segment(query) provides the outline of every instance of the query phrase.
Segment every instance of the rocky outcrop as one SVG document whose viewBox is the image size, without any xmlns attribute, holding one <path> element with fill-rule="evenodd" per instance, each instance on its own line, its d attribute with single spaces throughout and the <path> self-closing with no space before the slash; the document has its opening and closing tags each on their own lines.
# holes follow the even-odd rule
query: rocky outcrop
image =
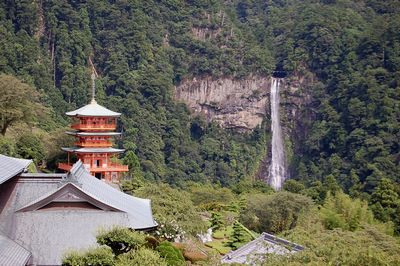
<svg viewBox="0 0 400 266">
<path fill-rule="evenodd" d="M 214 120 L 224 128 L 235 128 L 241 130 L 251 130 L 262 123 L 263 119 L 269 114 L 269 105 L 270 77 L 251 76 L 243 79 L 235 79 L 227 77 L 217 79 L 210 77 L 196 78 L 184 80 L 179 85 L 175 87 L 175 99 L 185 102 L 194 113 L 205 115 L 208 121 Z"/>
<path fill-rule="evenodd" d="M 225 128 L 234 128 L 247 130 L 251 130 L 262 123 L 264 118 L 270 119 L 270 77 L 251 76 L 241 79 L 236 79 L 228 77 L 218 78 L 207 77 L 187 79 L 182 81 L 179 85 L 175 87 L 175 96 L 176 100 L 185 102 L 194 113 L 204 115 L 208 121 L 215 121 Z M 311 92 L 314 82 L 313 77 L 305 77 L 293 76 L 286 79 L 282 79 L 280 91 L 281 97 L 281 122 L 285 135 L 290 135 L 297 134 L 296 131 L 301 130 L 301 125 L 305 117 L 312 116 L 313 111 L 310 105 L 312 101 Z"/>
<path fill-rule="evenodd" d="M 309 124 L 310 120 L 314 120 L 315 111 L 312 106 L 313 97 L 311 96 L 312 88 L 315 84 L 314 77 L 310 75 L 311 76 L 292 76 L 284 80 L 283 86 L 281 90 L 281 123 L 285 134 L 290 136 L 291 139 L 297 139 L 302 135 L 307 133 L 307 128 L 306 124 Z"/>
<path fill-rule="evenodd" d="M 192 30 L 192 34 L 195 39 L 204 41 L 208 39 L 212 39 L 217 37 L 221 32 L 221 28 L 214 29 L 198 27 L 192 27 L 191 32 Z"/>
</svg>

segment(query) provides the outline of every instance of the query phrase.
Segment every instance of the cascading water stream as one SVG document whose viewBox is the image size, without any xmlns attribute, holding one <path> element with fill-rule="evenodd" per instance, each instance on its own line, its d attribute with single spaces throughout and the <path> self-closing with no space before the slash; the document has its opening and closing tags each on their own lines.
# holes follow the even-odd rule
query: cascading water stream
<svg viewBox="0 0 400 266">
<path fill-rule="evenodd" d="M 276 78 L 272 78 L 271 87 L 271 94 L 270 98 L 271 106 L 271 120 L 272 142 L 271 144 L 272 148 L 272 152 L 271 164 L 269 170 L 269 175 L 270 185 L 276 190 L 280 190 L 284 181 L 286 176 L 285 169 L 285 158 L 281 127 L 280 124 L 280 117 L 279 113 L 280 101 L 279 89 L 280 85 L 280 80 Z"/>
</svg>

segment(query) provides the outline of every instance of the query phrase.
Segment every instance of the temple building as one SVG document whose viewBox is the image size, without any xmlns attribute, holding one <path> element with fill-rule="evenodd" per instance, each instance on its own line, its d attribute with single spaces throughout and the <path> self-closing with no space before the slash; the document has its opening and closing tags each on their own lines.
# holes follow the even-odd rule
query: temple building
<svg viewBox="0 0 400 266">
<path fill-rule="evenodd" d="M 4 156 L 0 154 L 0 265 L 11 266 L 38 265 L 61 265 L 63 256 L 70 250 L 83 250 L 96 245 L 96 236 L 100 230 L 108 230 L 116 226 L 127 227 L 136 230 L 151 230 L 158 226 L 153 219 L 150 200 L 134 197 L 124 193 L 101 181 L 91 175 L 81 161 L 76 162 L 67 174 L 27 173 L 28 167 L 33 161 Z"/>
<path fill-rule="evenodd" d="M 121 174 L 129 170 L 127 165 L 122 165 L 116 162 L 116 155 L 125 151 L 124 150 L 113 148 L 112 138 L 118 136 L 122 133 L 115 132 L 117 119 L 121 114 L 110 110 L 98 104 L 95 99 L 94 77 L 92 74 L 93 91 L 91 103 L 75 110 L 65 114 L 73 118 L 73 123 L 70 127 L 74 130 L 65 132 L 76 138 L 75 147 L 61 148 L 68 153 L 68 163 L 59 163 L 58 168 L 68 172 L 72 166 L 70 159 L 72 154 L 76 155 L 77 159 L 82 161 L 84 165 L 93 176 L 108 182 L 120 182 Z"/>
</svg>

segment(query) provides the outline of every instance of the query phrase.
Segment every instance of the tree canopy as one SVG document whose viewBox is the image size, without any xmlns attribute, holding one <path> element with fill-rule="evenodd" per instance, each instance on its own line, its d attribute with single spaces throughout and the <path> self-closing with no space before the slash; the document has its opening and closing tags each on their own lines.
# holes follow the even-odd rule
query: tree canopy
<svg viewBox="0 0 400 266">
<path fill-rule="evenodd" d="M 31 124 L 34 123 L 39 114 L 44 111 L 44 107 L 39 104 L 39 94 L 34 88 L 10 75 L 0 74 L 0 133 L 4 136 L 9 127 L 19 122 Z"/>
</svg>

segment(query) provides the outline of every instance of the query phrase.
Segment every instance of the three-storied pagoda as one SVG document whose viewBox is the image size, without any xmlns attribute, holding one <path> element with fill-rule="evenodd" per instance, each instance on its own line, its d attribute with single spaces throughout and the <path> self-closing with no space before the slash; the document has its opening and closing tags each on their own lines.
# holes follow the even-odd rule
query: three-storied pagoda
<svg viewBox="0 0 400 266">
<path fill-rule="evenodd" d="M 71 127 L 75 131 L 66 131 L 67 134 L 75 136 L 75 147 L 61 149 L 68 153 L 68 163 L 59 163 L 58 168 L 67 171 L 71 170 L 72 164 L 70 161 L 70 155 L 74 154 L 82 161 L 84 165 L 93 176 L 108 182 L 119 182 L 121 173 L 128 171 L 128 166 L 119 164 L 115 162 L 115 156 L 125 150 L 113 148 L 112 137 L 122 134 L 116 131 L 116 120 L 121 114 L 110 110 L 98 104 L 95 99 L 95 75 L 92 73 L 92 100 L 89 104 L 71 112 L 67 112 L 66 115 L 72 117 L 74 121 Z"/>
</svg>

